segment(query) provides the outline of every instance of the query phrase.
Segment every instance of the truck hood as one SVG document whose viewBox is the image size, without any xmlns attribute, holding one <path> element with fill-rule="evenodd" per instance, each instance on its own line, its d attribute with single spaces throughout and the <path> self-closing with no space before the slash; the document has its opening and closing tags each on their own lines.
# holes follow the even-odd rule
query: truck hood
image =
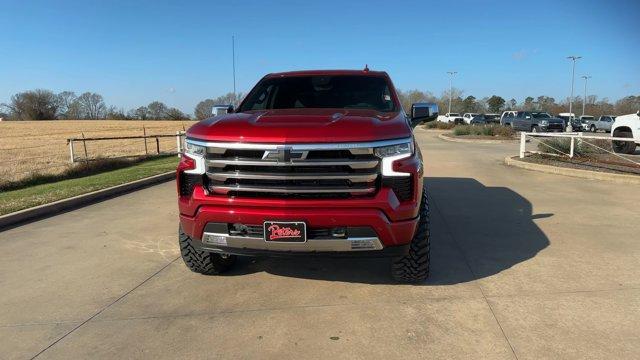
<svg viewBox="0 0 640 360">
<path fill-rule="evenodd" d="M 222 115 L 206 119 L 192 126 L 187 132 L 187 137 L 210 141 L 265 143 L 311 143 L 356 142 L 383 140 L 407 137 L 411 136 L 411 130 L 402 112 L 385 113 L 372 110 L 352 109 L 273 109 L 275 110 L 255 111 Z"/>
</svg>

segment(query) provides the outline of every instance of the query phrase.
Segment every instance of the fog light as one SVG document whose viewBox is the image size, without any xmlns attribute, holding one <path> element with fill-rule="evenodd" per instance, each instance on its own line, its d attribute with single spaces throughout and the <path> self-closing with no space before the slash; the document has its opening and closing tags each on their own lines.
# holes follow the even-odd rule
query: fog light
<svg viewBox="0 0 640 360">
<path fill-rule="evenodd" d="M 331 236 L 335 238 L 345 238 L 346 236 L 346 228 L 344 227 L 335 227 L 337 228 L 332 228 L 331 232 Z"/>
</svg>

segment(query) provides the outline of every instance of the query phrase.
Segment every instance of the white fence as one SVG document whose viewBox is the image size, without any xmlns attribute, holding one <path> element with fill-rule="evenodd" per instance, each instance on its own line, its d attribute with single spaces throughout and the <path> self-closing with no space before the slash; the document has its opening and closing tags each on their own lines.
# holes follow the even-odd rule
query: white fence
<svg viewBox="0 0 640 360">
<path fill-rule="evenodd" d="M 620 158 L 624 160 L 640 166 L 640 162 L 635 161 L 624 156 L 622 156 L 612 151 L 605 149 L 587 141 L 582 141 L 588 139 L 593 139 L 609 141 L 636 141 L 632 138 L 608 137 L 604 137 L 588 135 L 583 135 L 583 133 L 556 133 L 522 132 L 520 134 L 520 144 L 519 157 L 524 159 L 526 152 L 526 145 L 527 137 L 543 145 L 552 149 L 560 154 L 563 154 L 573 158 L 577 141 L 578 142 L 588 145 Z M 548 144 L 540 141 L 535 137 L 550 138 L 570 138 L 570 149 L 568 154 L 560 150 L 555 148 Z"/>
</svg>

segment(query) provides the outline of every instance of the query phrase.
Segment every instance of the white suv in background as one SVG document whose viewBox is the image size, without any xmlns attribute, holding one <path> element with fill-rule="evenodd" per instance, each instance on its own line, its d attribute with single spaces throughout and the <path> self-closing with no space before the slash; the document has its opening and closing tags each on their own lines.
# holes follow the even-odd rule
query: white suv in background
<svg viewBox="0 0 640 360">
<path fill-rule="evenodd" d="M 633 138 L 635 141 L 612 141 L 613 150 L 618 153 L 630 154 L 634 153 L 637 145 L 640 145 L 640 110 L 636 114 L 632 114 L 619 116 L 616 117 L 611 130 L 611 134 L 613 137 L 626 138 Z"/>
<path fill-rule="evenodd" d="M 517 115 L 517 111 L 503 111 L 503 112 L 500 119 L 500 124 L 506 126 L 512 126 L 512 122 L 511 119 L 516 117 Z"/>
<path fill-rule="evenodd" d="M 463 116 L 463 120 L 466 124 L 470 124 L 472 119 L 481 114 L 475 113 L 465 113 Z"/>
</svg>

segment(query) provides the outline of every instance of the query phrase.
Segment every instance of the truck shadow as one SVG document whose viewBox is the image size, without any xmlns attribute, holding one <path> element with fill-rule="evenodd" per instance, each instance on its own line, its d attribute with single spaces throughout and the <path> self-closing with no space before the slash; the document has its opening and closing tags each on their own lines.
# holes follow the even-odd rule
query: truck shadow
<svg viewBox="0 0 640 360">
<path fill-rule="evenodd" d="M 423 285 L 446 285 L 462 283 L 494 275 L 532 258 L 540 251 L 549 245 L 549 240 L 532 220 L 553 216 L 553 214 L 532 214 L 532 205 L 527 199 L 510 189 L 503 187 L 487 187 L 473 178 L 450 178 L 426 177 L 426 182 L 430 201 L 431 213 L 431 275 Z M 281 276 L 321 280 L 374 284 L 393 284 L 390 274 L 390 259 L 327 258 L 306 257 L 302 258 L 243 258 L 230 276 L 258 272 L 265 272 Z"/>
</svg>

